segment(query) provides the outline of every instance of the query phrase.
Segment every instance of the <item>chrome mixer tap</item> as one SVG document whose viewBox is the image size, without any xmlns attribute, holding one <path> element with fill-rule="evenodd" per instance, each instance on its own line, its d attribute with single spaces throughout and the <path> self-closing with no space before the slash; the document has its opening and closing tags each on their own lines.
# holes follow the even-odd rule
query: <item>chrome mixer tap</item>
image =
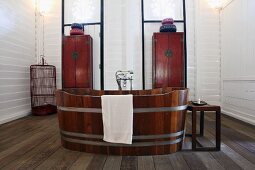
<svg viewBox="0 0 255 170">
<path fill-rule="evenodd" d="M 134 72 L 132 70 L 124 71 L 119 70 L 115 73 L 116 81 L 118 85 L 119 90 L 122 90 L 122 86 L 124 87 L 128 86 L 127 85 L 128 80 L 130 83 L 130 90 L 132 90 L 132 86 L 133 76 Z"/>
</svg>

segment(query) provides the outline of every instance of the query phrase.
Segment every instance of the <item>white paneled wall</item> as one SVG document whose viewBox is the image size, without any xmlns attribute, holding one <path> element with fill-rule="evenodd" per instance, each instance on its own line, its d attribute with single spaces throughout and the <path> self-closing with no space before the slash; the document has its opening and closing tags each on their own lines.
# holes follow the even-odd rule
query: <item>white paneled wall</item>
<svg viewBox="0 0 255 170">
<path fill-rule="evenodd" d="M 30 82 L 29 65 L 36 63 L 35 50 L 35 15 L 34 0 L 18 0 L 18 4 L 16 0 L 1 0 L 0 3 L 0 124 L 22 117 L 29 114 L 31 109 L 30 102 Z"/>
<path fill-rule="evenodd" d="M 195 3 L 196 2 L 187 0 L 186 3 L 186 14 L 187 12 L 186 19 L 186 29 L 187 33 L 186 37 L 187 45 L 187 86 L 189 89 L 189 94 L 190 100 L 195 100 L 196 96 L 195 94 L 196 92 L 196 63 L 195 48 L 196 43 L 195 30 L 196 26 L 195 13 Z"/>
<path fill-rule="evenodd" d="M 255 66 L 254 68 L 255 60 L 255 50 L 254 46 L 255 38 L 255 24 L 253 21 L 255 17 L 255 0 L 235 0 L 222 10 L 221 20 L 222 26 L 222 85 L 222 94 L 223 92 L 222 100 L 222 104 L 224 112 L 239 119 L 246 121 L 255 125 L 255 110 L 254 106 L 255 102 Z"/>
<path fill-rule="evenodd" d="M 105 81 L 105 89 L 118 89 L 118 87 L 115 78 L 115 72 L 119 70 L 133 70 L 134 72 L 133 89 L 142 89 L 142 55 L 141 16 L 141 1 L 133 0 L 125 1 L 113 0 L 109 0 L 105 2 L 105 33 L 104 31 L 105 39 L 104 45 L 105 69 L 105 75 L 104 73 Z"/>
<path fill-rule="evenodd" d="M 187 38 L 188 86 L 190 89 L 190 99 L 200 98 L 214 104 L 221 104 L 225 113 L 253 124 L 255 124 L 255 110 L 253 107 L 255 100 L 255 52 L 254 48 L 255 36 L 255 26 L 254 22 L 249 22 L 255 18 L 255 0 L 226 0 L 227 4 L 220 12 L 210 7 L 206 0 L 196 0 L 192 1 L 186 0 L 187 24 Z M 29 66 L 35 63 L 42 53 L 42 16 L 35 12 L 34 0 L 21 0 L 19 1 L 9 0 L 0 2 L 0 92 L 0 123 L 6 122 L 28 114 L 30 111 Z M 142 80 L 141 77 L 141 40 L 140 31 L 134 31 L 134 26 L 140 25 L 140 12 L 132 13 L 135 16 L 136 20 L 127 13 L 130 7 L 126 9 L 125 5 L 132 5 L 131 2 L 118 5 L 117 1 L 110 8 L 109 3 L 105 3 L 105 12 L 109 12 L 105 17 L 105 51 L 105 85 L 107 89 L 117 89 L 113 75 L 117 69 L 133 69 L 137 77 L 135 77 L 137 81 L 135 88 L 140 89 Z M 58 88 L 61 88 L 61 0 L 53 0 L 50 11 L 45 16 L 45 52 L 46 60 L 57 67 L 57 72 Z M 145 24 L 145 49 L 146 88 L 151 88 L 151 37 L 153 32 L 158 31 L 160 25 L 156 24 Z M 94 88 L 99 89 L 100 81 L 100 71 L 98 67 L 100 55 L 99 48 L 99 26 L 88 26 L 85 31 L 93 37 L 94 43 Z M 134 42 L 127 33 L 121 33 L 122 30 L 132 32 L 133 28 L 133 34 Z M 126 12 L 120 11 L 112 11 L 115 6 L 117 10 L 126 10 Z M 137 11 L 141 8 L 138 3 L 135 7 Z M 177 24 L 179 31 L 182 31 L 182 26 Z M 132 54 L 126 49 L 133 49 Z M 135 45 L 130 47 L 128 43 Z M 130 25 L 134 20 L 134 25 Z"/>
<path fill-rule="evenodd" d="M 49 5 L 50 5 L 48 11 L 45 13 L 44 18 L 44 52 L 45 58 L 48 64 L 56 66 L 57 76 L 56 74 L 57 80 L 57 87 L 60 88 L 62 87 L 61 72 L 61 47 L 62 43 L 61 36 L 62 38 L 61 27 L 61 2 L 60 0 L 56 0 L 52 1 L 46 0 L 50 2 Z M 36 37 L 37 49 L 37 55 L 39 61 L 40 59 L 40 55 L 44 54 L 43 53 L 43 17 L 44 16 L 40 15 L 39 11 L 36 11 L 37 17 L 36 16 L 37 22 L 36 23 L 37 33 Z"/>
<path fill-rule="evenodd" d="M 101 86 L 100 88 L 100 66 L 99 68 L 100 64 L 100 25 L 94 25 L 89 26 L 86 26 L 85 29 L 86 34 L 88 34 L 92 37 L 93 41 L 93 88 L 99 90 L 100 90 Z"/>
<path fill-rule="evenodd" d="M 187 57 L 188 67 L 187 82 L 190 89 L 190 99 L 195 99 L 199 97 L 211 103 L 220 104 L 220 41 L 219 12 L 211 8 L 205 0 L 186 1 L 187 25 Z M 142 48 L 139 44 L 141 36 L 137 35 L 136 40 L 136 52 L 132 54 L 126 52 L 127 35 L 125 32 L 128 28 L 130 35 L 134 27 L 127 24 L 130 23 L 127 18 L 132 18 L 133 22 L 140 27 L 140 8 L 139 4 L 134 6 L 136 6 L 136 17 L 129 17 L 135 13 L 130 11 L 130 15 L 126 15 L 125 12 L 128 8 L 126 7 L 130 2 L 124 5 L 118 1 L 113 0 L 111 4 L 109 0 L 105 5 L 105 89 L 117 89 L 117 85 L 114 78 L 114 73 L 120 69 L 133 69 L 135 72 L 136 80 L 135 85 L 137 89 L 141 88 L 141 84 L 142 80 L 141 75 L 141 55 L 138 49 Z M 157 32 L 159 28 L 160 24 L 145 24 L 145 58 L 146 88 L 151 88 L 152 84 L 151 78 L 152 74 L 151 59 L 151 40 L 153 32 Z M 61 5 L 58 0 L 54 4 L 58 4 L 47 19 L 50 20 L 55 27 L 48 30 L 51 35 L 56 34 L 58 38 L 54 40 L 51 44 L 55 44 L 54 50 L 60 53 L 61 51 L 60 46 L 55 46 L 60 44 L 60 31 Z M 100 76 L 98 67 L 99 61 L 99 51 L 94 58 L 94 83 L 94 88 L 99 88 Z M 97 32 L 89 31 L 88 33 L 93 35 L 93 39 L 97 38 L 93 45 L 95 46 L 99 40 L 97 36 Z M 56 65 L 60 67 L 61 57 L 52 55 L 55 61 L 57 61 Z M 182 25 L 177 23 L 178 30 L 182 32 L 183 28 Z M 94 48 L 94 54 L 99 50 L 99 46 Z M 58 77 L 60 78 L 61 74 L 59 72 Z M 48 25 L 45 27 L 53 27 Z M 135 33 L 140 34 L 139 31 Z"/>
<path fill-rule="evenodd" d="M 7 120 L 18 115 L 26 114 L 30 111 L 29 84 L 29 65 L 35 63 L 38 58 L 43 53 L 42 48 L 43 45 L 42 40 L 42 19 L 37 10 L 35 19 L 34 0 L 22 0 L 18 2 L 11 0 L 9 1 L 0 1 L 1 5 L 0 15 L 9 17 L 1 17 L 0 34 L 0 50 L 0 72 L 0 116 L 1 120 Z M 217 10 L 211 9 L 206 0 L 196 0 L 194 1 L 186 1 L 187 6 L 186 10 L 187 14 L 187 38 L 188 86 L 190 89 L 190 99 L 194 99 L 199 97 L 211 103 L 220 104 L 221 73 L 220 40 L 220 16 Z M 135 89 L 141 89 L 142 84 L 141 71 L 141 30 L 140 1 L 131 1 L 120 3 L 116 0 L 112 0 L 113 3 L 105 2 L 105 87 L 108 89 L 117 89 L 114 77 L 115 70 L 124 69 L 132 69 L 135 73 Z M 45 54 L 47 62 L 57 67 L 57 78 L 58 88 L 61 88 L 61 0 L 55 0 L 51 2 L 50 10 L 44 15 L 45 41 Z M 146 24 L 145 29 L 145 49 L 146 88 L 151 88 L 151 39 L 152 33 L 158 31 L 160 25 L 154 24 Z M 84 31 L 92 35 L 94 42 L 94 88 L 99 89 L 100 79 L 100 71 L 98 67 L 100 55 L 99 48 L 99 26 L 89 26 Z M 248 66 L 243 68 L 245 73 L 251 72 L 253 68 L 250 63 L 253 62 L 253 58 L 244 58 Z M 251 34 L 254 26 L 245 28 Z M 247 41 L 253 42 L 252 36 L 247 36 Z M 246 55 L 253 55 L 255 51 L 250 50 Z M 177 24 L 179 31 L 182 31 L 182 24 Z M 253 17 L 253 13 L 249 13 L 249 17 Z M 252 44 L 247 45 L 252 49 Z M 133 13 L 128 9 L 132 8 Z"/>
<path fill-rule="evenodd" d="M 220 93 L 221 83 L 221 68 L 220 45 L 220 18 L 219 11 L 215 9 L 211 8 L 206 0 L 196 0 L 195 7 L 195 49 L 195 53 L 196 59 L 192 61 L 196 61 L 196 71 L 194 83 L 196 84 L 196 98 L 200 98 L 212 104 L 220 104 L 220 99 L 221 91 Z"/>
<path fill-rule="evenodd" d="M 206 0 L 196 0 L 192 1 L 186 0 L 187 24 L 187 38 L 188 86 L 190 89 L 190 99 L 200 98 L 214 104 L 221 104 L 224 112 L 235 117 L 253 124 L 255 124 L 255 110 L 253 107 L 255 100 L 255 53 L 254 49 L 255 35 L 255 26 L 254 22 L 249 22 L 255 18 L 255 0 L 226 0 L 227 4 L 221 11 L 221 16 L 219 11 L 211 8 L 208 4 Z M 42 53 L 42 16 L 35 12 L 34 0 L 21 0 L 19 1 L 9 0 L 7 1 L 0 1 L 0 87 L 0 124 L 23 116 L 29 114 L 30 110 L 29 66 L 35 63 Z M 109 7 L 109 3 L 105 3 L 105 12 L 109 12 L 105 17 L 105 22 L 109 22 L 105 26 L 106 45 L 105 52 L 105 86 L 109 89 L 117 89 L 113 75 L 117 69 L 134 69 L 137 78 L 136 88 L 141 88 L 141 55 L 138 49 L 140 49 L 140 32 L 138 31 L 134 38 L 138 44 L 133 47 L 128 46 L 127 42 L 132 42 L 128 34 L 120 33 L 122 29 L 127 31 L 140 23 L 139 19 L 135 20 L 135 25 L 131 26 L 127 24 L 131 22 L 129 15 L 123 11 L 119 11 L 120 16 Z M 58 88 L 61 88 L 61 1 L 55 0 L 52 2 L 50 11 L 45 15 L 45 52 L 46 60 L 57 67 L 57 72 Z M 158 31 L 159 25 L 155 24 L 145 24 L 145 49 L 146 88 L 151 88 L 151 37 L 153 32 Z M 93 37 L 94 43 L 94 88 L 100 89 L 100 71 L 98 67 L 100 55 L 99 48 L 99 26 L 88 26 L 85 31 Z M 129 8 L 124 8 L 122 3 L 117 9 L 127 10 Z M 128 53 L 127 48 L 133 48 L 134 53 Z M 182 26 L 177 24 L 179 31 L 182 31 Z M 138 3 L 137 8 L 137 12 L 140 7 Z M 131 1 L 125 5 L 130 5 Z M 116 0 L 115 7 L 118 5 Z M 139 16 L 138 11 L 135 15 Z"/>
</svg>

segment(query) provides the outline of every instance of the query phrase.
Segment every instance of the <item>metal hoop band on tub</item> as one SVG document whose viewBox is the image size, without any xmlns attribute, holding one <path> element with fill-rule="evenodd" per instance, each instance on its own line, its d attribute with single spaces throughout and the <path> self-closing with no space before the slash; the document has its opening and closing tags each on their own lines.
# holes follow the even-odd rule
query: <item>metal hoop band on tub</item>
<svg viewBox="0 0 255 170">
<path fill-rule="evenodd" d="M 184 139 L 183 138 L 179 138 L 175 140 L 171 141 L 166 141 L 144 142 L 135 142 L 129 145 L 127 144 L 118 144 L 105 142 L 97 141 L 92 141 L 76 139 L 66 137 L 62 136 L 61 139 L 67 142 L 68 142 L 80 144 L 94 145 L 99 146 L 105 146 L 122 147 L 142 147 L 151 146 L 168 145 L 175 144 L 180 142 Z"/>
<path fill-rule="evenodd" d="M 174 133 L 169 134 L 153 135 L 147 135 L 133 136 L 133 139 L 136 140 L 140 140 L 157 139 L 161 139 L 166 138 L 177 137 L 182 135 L 185 134 L 185 131 L 184 130 Z M 103 135 L 86 134 L 82 133 L 80 133 L 70 132 L 62 130 L 59 132 L 63 135 L 64 135 L 68 136 L 73 137 L 90 138 L 93 139 L 103 139 Z"/>
<path fill-rule="evenodd" d="M 161 107 L 145 108 L 134 108 L 133 111 L 135 113 L 144 113 L 161 112 L 165 112 L 178 111 L 182 111 L 187 109 L 188 105 L 181 105 L 183 106 L 166 107 Z M 80 112 L 97 113 L 102 113 L 102 109 L 100 108 L 86 108 L 70 107 L 66 107 L 58 106 L 58 110 L 62 111 L 73 112 Z"/>
</svg>

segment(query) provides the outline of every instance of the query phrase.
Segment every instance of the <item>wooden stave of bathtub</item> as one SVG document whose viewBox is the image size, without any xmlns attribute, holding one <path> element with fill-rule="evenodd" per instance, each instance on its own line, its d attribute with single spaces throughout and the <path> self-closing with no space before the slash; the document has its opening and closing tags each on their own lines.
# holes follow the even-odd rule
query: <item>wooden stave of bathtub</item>
<svg viewBox="0 0 255 170">
<path fill-rule="evenodd" d="M 73 89 L 57 90 L 56 95 L 58 110 L 58 115 L 62 146 L 67 149 L 91 153 L 114 155 L 157 155 L 174 153 L 181 150 L 183 138 L 185 134 L 184 126 L 185 128 L 186 109 L 188 94 L 188 89 L 182 88 L 171 88 L 164 88 L 149 90 L 117 91 L 105 91 L 86 89 Z M 108 143 L 102 140 L 103 134 L 103 130 L 102 117 L 101 113 L 93 113 L 100 110 L 101 106 L 101 95 L 106 94 L 112 94 L 116 95 L 121 94 L 130 94 L 130 93 L 134 95 L 133 100 L 134 110 L 137 108 L 148 108 L 152 109 L 159 108 L 165 108 L 182 109 L 179 111 L 161 111 L 138 113 L 134 113 L 133 131 L 134 139 L 132 145 L 124 145 Z M 69 111 L 62 108 L 65 108 L 89 108 L 96 109 L 83 112 L 84 110 Z"/>
</svg>

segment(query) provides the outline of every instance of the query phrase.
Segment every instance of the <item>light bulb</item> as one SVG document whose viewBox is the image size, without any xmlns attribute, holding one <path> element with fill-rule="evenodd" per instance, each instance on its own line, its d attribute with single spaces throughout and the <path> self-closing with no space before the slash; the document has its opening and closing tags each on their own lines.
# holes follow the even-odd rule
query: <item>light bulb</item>
<svg viewBox="0 0 255 170">
<path fill-rule="evenodd" d="M 223 4 L 222 1 L 223 0 L 208 0 L 208 4 L 213 8 L 217 9 L 221 9 Z"/>
<path fill-rule="evenodd" d="M 53 4 L 52 5 L 53 1 L 51 0 L 39 0 L 39 4 L 38 4 L 39 6 L 39 10 L 40 14 L 44 15 L 50 11 Z"/>
</svg>

